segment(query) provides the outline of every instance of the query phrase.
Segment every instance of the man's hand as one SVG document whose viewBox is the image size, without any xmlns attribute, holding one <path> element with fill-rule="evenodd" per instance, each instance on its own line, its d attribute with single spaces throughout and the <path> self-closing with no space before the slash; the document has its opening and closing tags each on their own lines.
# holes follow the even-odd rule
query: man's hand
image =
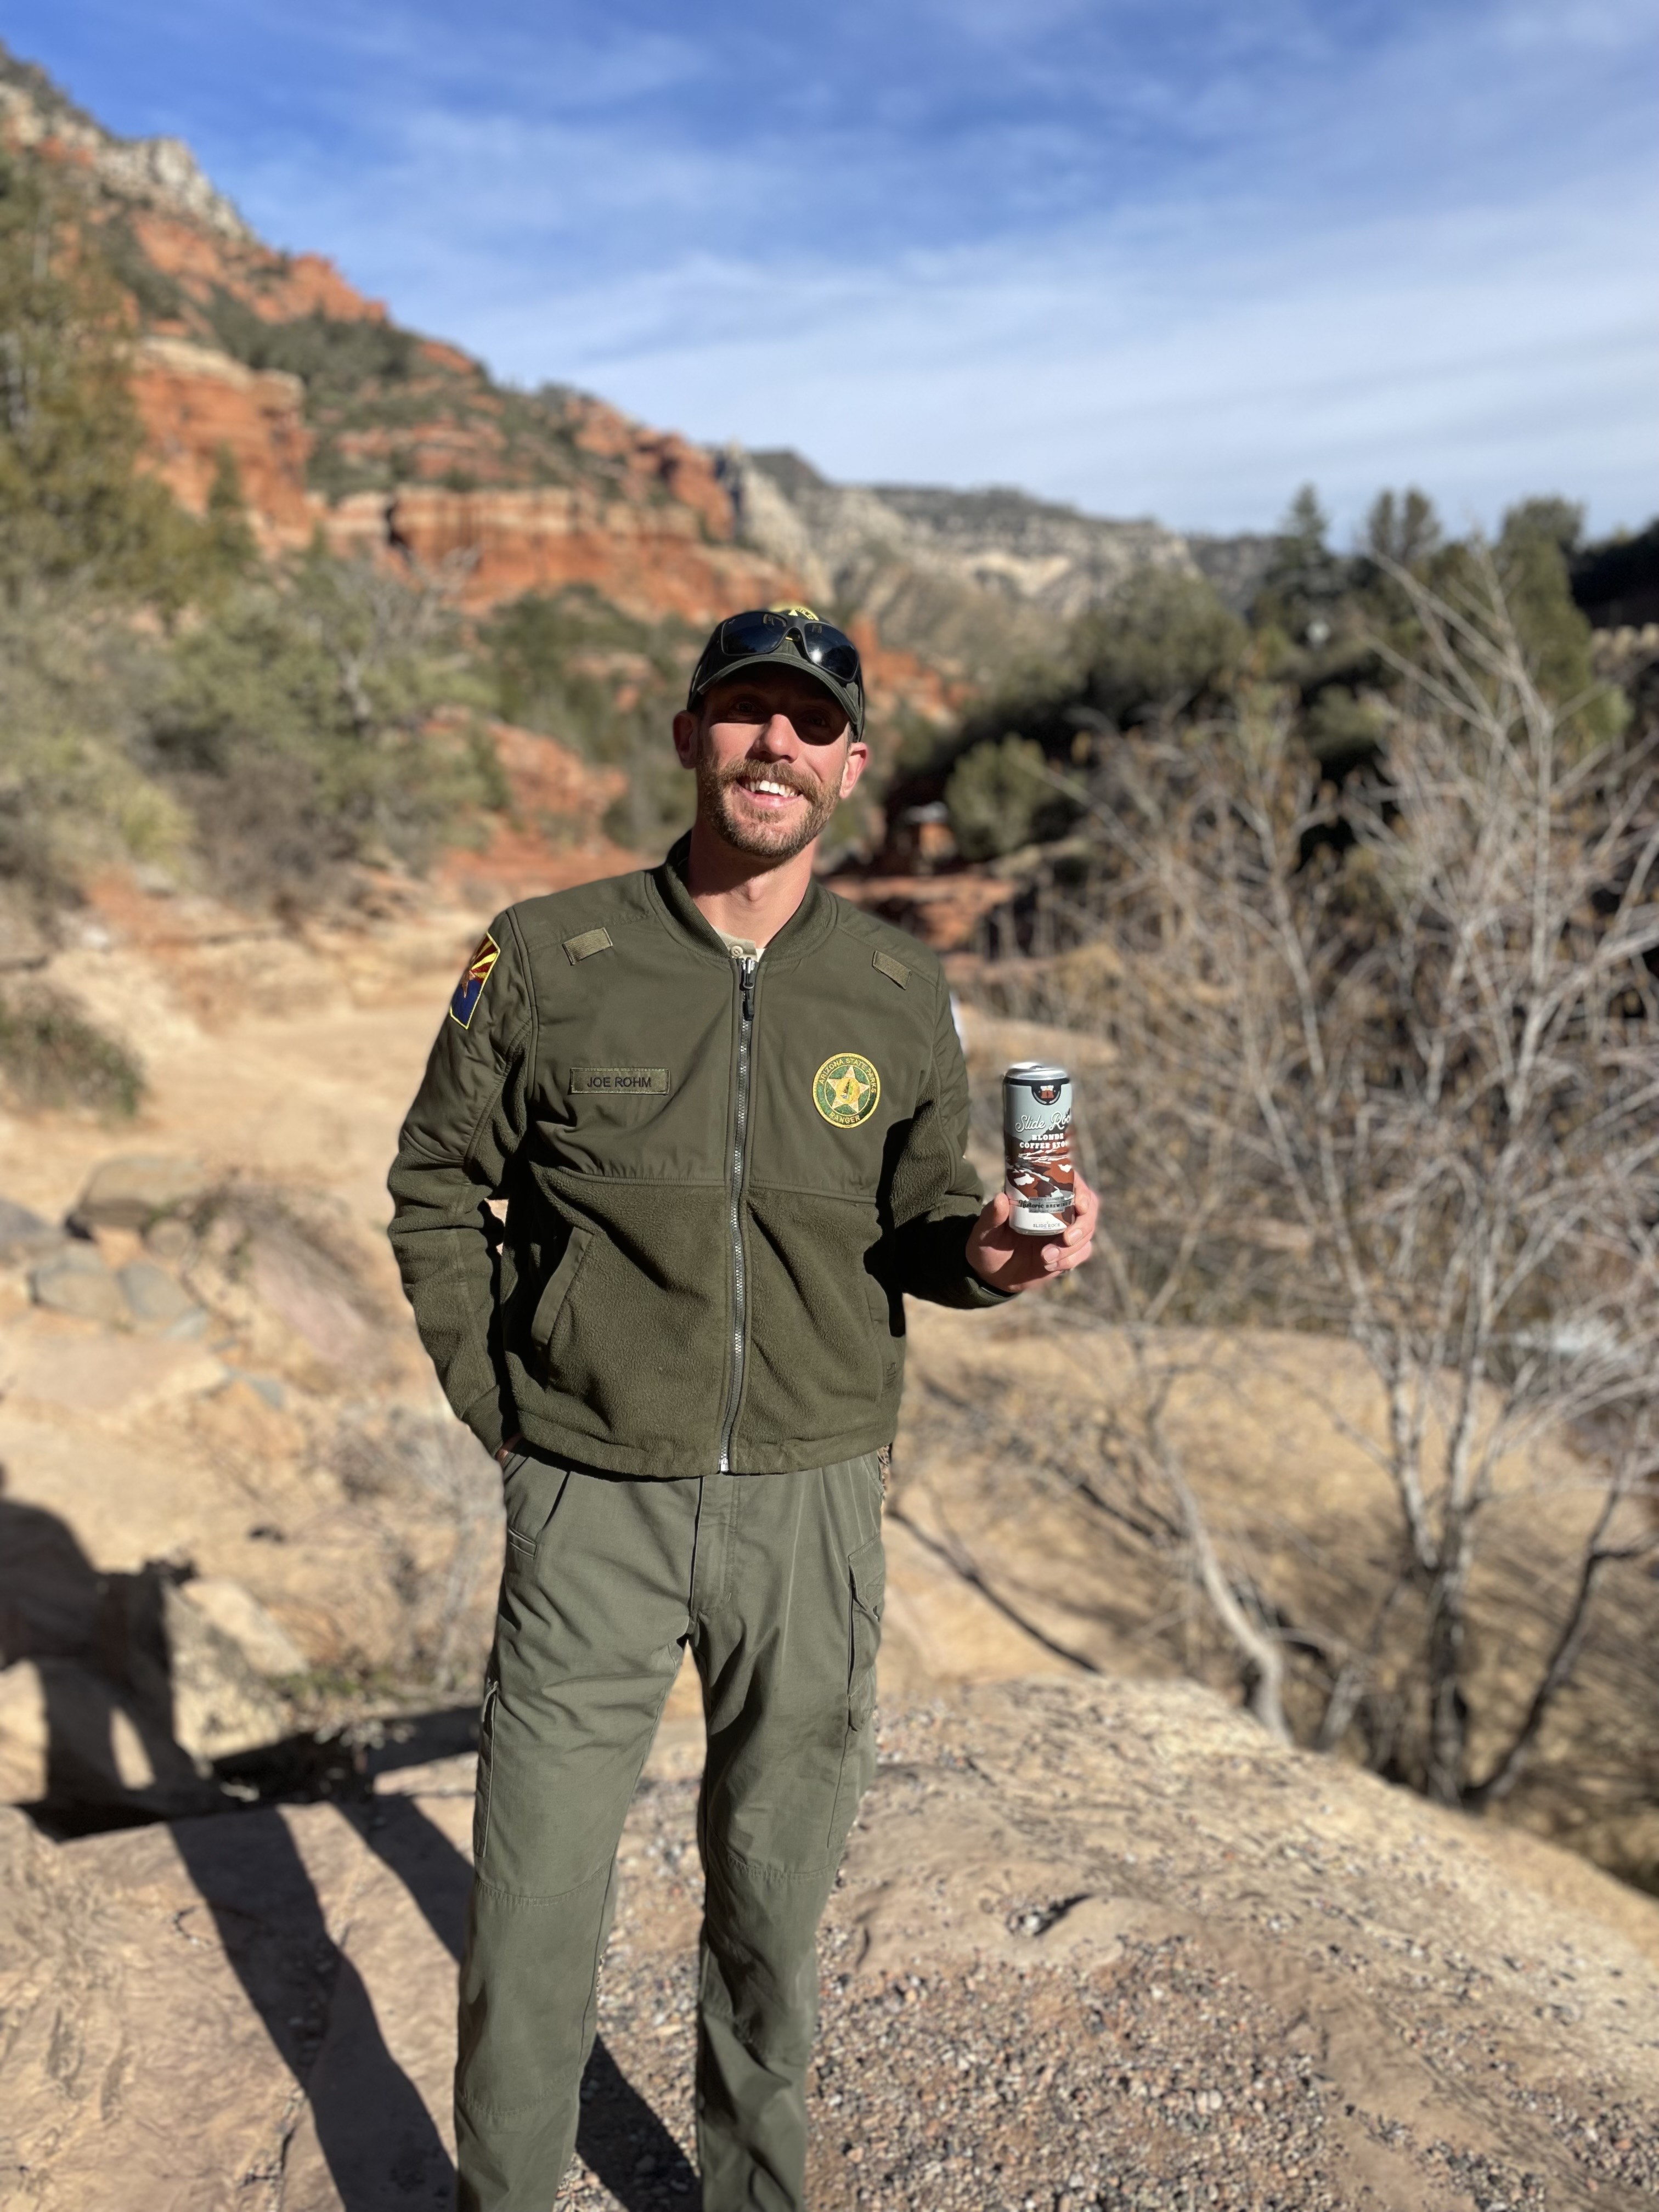
<svg viewBox="0 0 1659 2212">
<path fill-rule="evenodd" d="M 498 1449 L 495 1455 L 499 1464 L 504 1468 L 507 1459 L 524 1448 L 522 1435 L 515 1432 L 514 1436 L 505 1441 Z"/>
<path fill-rule="evenodd" d="M 1075 1212 L 1073 1224 L 1062 1235 L 1042 1237 L 1015 1233 L 1008 1224 L 1012 1208 L 1006 1192 L 1000 1193 L 986 1206 L 969 1232 L 966 1249 L 967 1262 L 984 1282 L 1002 1291 L 1021 1291 L 1052 1281 L 1089 1260 L 1098 1211 L 1098 1199 L 1079 1171 L 1075 1177 Z"/>
</svg>

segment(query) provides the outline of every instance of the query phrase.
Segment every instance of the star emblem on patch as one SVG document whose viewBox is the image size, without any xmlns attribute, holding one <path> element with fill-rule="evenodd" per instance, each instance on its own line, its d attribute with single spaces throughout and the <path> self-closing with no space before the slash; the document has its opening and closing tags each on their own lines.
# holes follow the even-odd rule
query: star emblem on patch
<svg viewBox="0 0 1659 2212">
<path fill-rule="evenodd" d="M 853 1052 L 838 1052 L 826 1059 L 817 1072 L 812 1085 L 813 1102 L 820 1115 L 834 1127 L 850 1128 L 860 1126 L 873 1114 L 880 1097 L 880 1079 L 873 1064 L 864 1055 Z"/>
</svg>

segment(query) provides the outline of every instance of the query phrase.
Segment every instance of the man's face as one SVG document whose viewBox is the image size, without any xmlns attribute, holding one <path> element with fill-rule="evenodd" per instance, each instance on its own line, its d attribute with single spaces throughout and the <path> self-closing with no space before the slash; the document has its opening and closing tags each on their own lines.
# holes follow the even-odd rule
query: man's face
<svg viewBox="0 0 1659 2212">
<path fill-rule="evenodd" d="M 699 816 L 734 850 L 759 859 L 781 861 L 792 858 L 820 835 L 841 799 L 852 793 L 868 759 L 867 745 L 850 738 L 848 717 L 826 689 L 796 670 L 755 668 L 713 685 L 696 710 L 684 710 L 675 717 L 674 738 L 682 764 L 696 771 Z"/>
</svg>

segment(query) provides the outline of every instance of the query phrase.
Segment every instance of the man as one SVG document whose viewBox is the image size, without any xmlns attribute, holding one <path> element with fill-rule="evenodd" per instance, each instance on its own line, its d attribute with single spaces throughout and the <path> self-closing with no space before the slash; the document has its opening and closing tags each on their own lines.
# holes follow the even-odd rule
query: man
<svg viewBox="0 0 1659 2212">
<path fill-rule="evenodd" d="M 874 1759 L 874 1669 L 884 1594 L 879 1455 L 896 1423 L 907 1295 L 983 1307 L 1058 1278 L 1088 1258 L 1096 1201 L 1080 1182 L 1077 1222 L 1062 1240 L 1013 1236 L 1001 1194 L 987 1206 L 964 1156 L 968 1083 L 941 969 L 924 947 L 827 893 L 811 872 L 817 836 L 866 766 L 861 665 L 850 640 L 801 608 L 734 615 L 713 632 L 672 729 L 678 760 L 696 776 L 696 824 L 659 867 L 524 902 L 497 917 L 457 988 L 392 1170 L 392 1239 L 421 1333 L 455 1409 L 505 1468 L 507 1560 L 484 1697 L 456 2090 L 461 2205 L 474 2212 L 547 2212 L 572 2149 L 623 1817 L 684 1647 L 702 1679 L 708 1747 L 697 1823 L 706 1881 L 696 2069 L 704 2212 L 798 2212 L 804 2202 L 805 2080 L 817 2008 L 816 1929 Z"/>
</svg>

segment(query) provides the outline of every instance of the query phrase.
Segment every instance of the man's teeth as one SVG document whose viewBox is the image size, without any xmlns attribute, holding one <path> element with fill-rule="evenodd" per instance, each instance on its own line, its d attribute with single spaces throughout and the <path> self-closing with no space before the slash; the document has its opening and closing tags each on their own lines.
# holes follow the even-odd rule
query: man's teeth
<svg viewBox="0 0 1659 2212">
<path fill-rule="evenodd" d="M 770 781 L 754 781 L 746 787 L 753 792 L 787 797 L 796 795 L 791 788 L 781 783 Z"/>
</svg>

